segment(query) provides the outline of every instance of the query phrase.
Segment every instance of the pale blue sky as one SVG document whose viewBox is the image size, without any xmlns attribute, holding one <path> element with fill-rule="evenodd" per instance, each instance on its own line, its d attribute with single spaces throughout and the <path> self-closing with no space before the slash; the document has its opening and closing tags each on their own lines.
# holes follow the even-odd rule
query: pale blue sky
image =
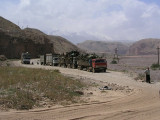
<svg viewBox="0 0 160 120">
<path fill-rule="evenodd" d="M 152 3 L 156 3 L 154 4 L 160 5 L 160 0 L 139 0 L 145 3 L 151 4 Z"/>
<path fill-rule="evenodd" d="M 145 38 L 160 38 L 160 23 L 159 25 L 160 17 L 160 0 L 0 0 L 0 16 L 1 16 L 13 22 L 18 25 L 22 28 L 28 27 L 36 28 L 49 34 L 59 35 L 64 36 L 71 41 L 75 43 L 88 39 L 99 40 L 129 40 L 127 41 L 139 40 Z"/>
</svg>

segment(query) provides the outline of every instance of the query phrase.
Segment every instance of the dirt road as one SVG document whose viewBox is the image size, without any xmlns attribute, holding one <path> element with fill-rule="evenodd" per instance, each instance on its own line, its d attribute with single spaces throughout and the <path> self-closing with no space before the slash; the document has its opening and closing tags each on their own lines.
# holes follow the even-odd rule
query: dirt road
<svg viewBox="0 0 160 120">
<path fill-rule="evenodd" d="M 60 107 L 44 109 L 42 110 L 35 110 L 19 112 L 1 112 L 0 115 L 0 120 L 160 120 L 160 102 L 159 93 L 160 85 L 159 83 L 149 84 L 135 81 L 130 77 L 123 73 L 111 71 L 109 71 L 106 73 L 91 73 L 84 71 L 82 71 L 71 69 L 55 67 L 48 66 L 48 67 L 37 65 L 21 65 L 19 61 L 14 63 L 18 66 L 21 66 L 37 68 L 52 69 L 59 69 L 61 73 L 78 77 L 83 77 L 91 79 L 98 81 L 101 81 L 111 83 L 115 83 L 119 85 L 125 86 L 129 86 L 130 88 L 135 89 L 133 93 L 126 96 L 120 97 L 118 99 L 108 100 L 101 102 L 83 104 L 79 104 Z"/>
</svg>

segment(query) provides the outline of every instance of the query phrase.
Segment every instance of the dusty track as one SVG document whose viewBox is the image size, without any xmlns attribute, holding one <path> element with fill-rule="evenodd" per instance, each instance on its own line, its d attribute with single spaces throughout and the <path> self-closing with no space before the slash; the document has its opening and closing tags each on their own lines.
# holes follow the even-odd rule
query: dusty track
<svg viewBox="0 0 160 120">
<path fill-rule="evenodd" d="M 38 65 L 22 65 L 18 62 L 14 62 L 17 66 L 21 66 L 37 68 L 52 69 L 58 69 L 62 72 L 61 73 L 78 77 L 85 77 L 90 79 L 112 83 L 115 83 L 119 85 L 128 86 L 135 90 L 132 94 L 127 95 L 127 96 L 112 100 L 106 100 L 105 102 L 89 103 L 91 104 L 74 105 L 66 106 L 62 107 L 52 108 L 41 110 L 37 110 L 18 112 L 1 112 L 0 115 L 0 120 L 60 120 L 94 120 L 160 120 L 160 104 L 159 91 L 160 85 L 159 83 L 151 84 L 143 83 L 134 81 L 131 77 L 129 77 L 125 74 L 118 72 L 109 71 L 106 73 L 90 73 L 88 72 L 71 69 L 62 68 L 56 67 L 49 67 L 51 66 L 46 67 Z"/>
</svg>

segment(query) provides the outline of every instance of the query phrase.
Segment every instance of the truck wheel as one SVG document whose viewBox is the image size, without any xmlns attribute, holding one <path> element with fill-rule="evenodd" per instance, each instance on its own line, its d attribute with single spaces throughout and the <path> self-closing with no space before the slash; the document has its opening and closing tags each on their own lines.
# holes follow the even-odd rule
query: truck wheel
<svg viewBox="0 0 160 120">
<path fill-rule="evenodd" d="M 69 64 L 67 64 L 67 68 L 69 68 Z"/>
<path fill-rule="evenodd" d="M 88 66 L 87 71 L 90 72 L 92 71 L 90 70 Z"/>
<path fill-rule="evenodd" d="M 82 70 L 82 66 L 78 66 L 78 69 L 81 70 Z"/>
<path fill-rule="evenodd" d="M 64 68 L 67 68 L 67 66 L 68 65 L 64 64 Z"/>
</svg>

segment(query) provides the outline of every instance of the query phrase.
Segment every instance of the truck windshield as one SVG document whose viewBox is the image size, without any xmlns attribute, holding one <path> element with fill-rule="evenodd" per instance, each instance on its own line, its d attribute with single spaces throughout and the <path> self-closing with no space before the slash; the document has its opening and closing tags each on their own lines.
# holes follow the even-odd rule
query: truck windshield
<svg viewBox="0 0 160 120">
<path fill-rule="evenodd" d="M 53 58 L 53 60 L 58 60 L 58 58 Z"/>
<path fill-rule="evenodd" d="M 28 54 L 24 54 L 23 57 L 25 59 L 30 59 L 30 55 Z"/>
<path fill-rule="evenodd" d="M 107 61 L 103 59 L 99 59 L 101 60 L 96 60 L 95 63 L 105 63 Z"/>
</svg>

